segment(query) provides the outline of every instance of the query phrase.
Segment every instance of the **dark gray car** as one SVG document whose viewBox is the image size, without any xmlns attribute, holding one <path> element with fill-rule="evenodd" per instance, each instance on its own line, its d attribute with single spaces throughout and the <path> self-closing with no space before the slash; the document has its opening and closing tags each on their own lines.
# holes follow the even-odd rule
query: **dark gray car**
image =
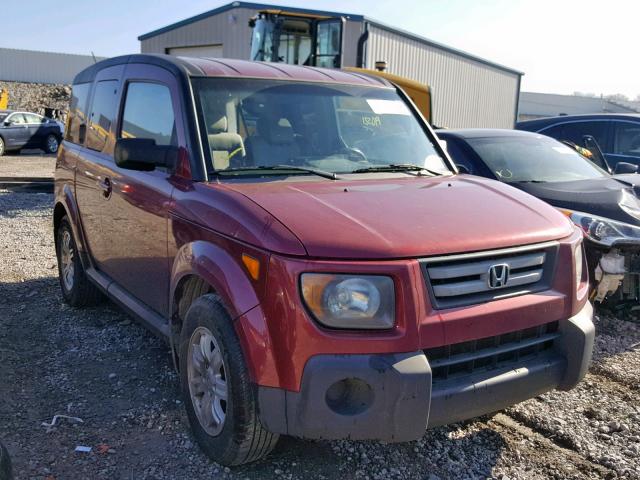
<svg viewBox="0 0 640 480">
<path fill-rule="evenodd" d="M 36 148 L 44 150 L 47 153 L 56 153 L 62 137 L 62 131 L 59 125 L 56 121 L 34 113 L 18 111 L 0 110 L 0 157 L 6 152 L 17 151 L 24 148 Z"/>
</svg>

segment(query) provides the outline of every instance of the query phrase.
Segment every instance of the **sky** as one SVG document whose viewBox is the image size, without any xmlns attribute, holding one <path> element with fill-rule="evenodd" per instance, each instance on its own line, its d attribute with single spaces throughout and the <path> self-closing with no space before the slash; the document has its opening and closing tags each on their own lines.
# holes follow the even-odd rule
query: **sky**
<svg viewBox="0 0 640 480">
<path fill-rule="evenodd" d="M 636 33 L 640 19 L 640 0 L 376 0 L 268 0 L 260 2 L 361 14 L 430 39 L 524 72 L 522 91 L 569 94 L 578 92 L 601 95 L 621 93 L 633 99 L 640 95 L 640 61 L 636 54 L 638 42 Z M 140 51 L 139 35 L 225 4 L 232 0 L 69 0 L 53 2 L 49 0 L 2 0 L 3 23 L 0 47 L 110 56 Z"/>
</svg>

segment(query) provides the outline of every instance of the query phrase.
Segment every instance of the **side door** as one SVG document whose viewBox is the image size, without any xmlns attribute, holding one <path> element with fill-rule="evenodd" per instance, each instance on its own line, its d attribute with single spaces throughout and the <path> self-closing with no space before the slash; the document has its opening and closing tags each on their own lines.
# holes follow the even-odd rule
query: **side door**
<svg viewBox="0 0 640 480">
<path fill-rule="evenodd" d="M 342 68 L 344 47 L 343 46 L 344 36 L 343 34 L 345 21 L 344 16 L 339 18 L 331 18 L 317 21 L 315 26 L 314 45 L 312 46 L 314 54 L 314 66 L 329 68 Z"/>
<path fill-rule="evenodd" d="M 98 72 L 91 88 L 87 119 L 78 119 L 79 125 L 69 126 L 76 129 L 81 145 L 77 150 L 76 177 L 76 195 L 83 229 L 90 254 L 96 268 L 101 271 L 109 259 L 113 240 L 105 236 L 105 224 L 108 224 L 113 213 L 112 206 L 112 187 L 110 181 L 114 169 L 113 154 L 115 139 L 115 126 L 121 91 L 121 79 L 125 66 L 119 65 L 106 68 Z"/>
<path fill-rule="evenodd" d="M 615 119 L 612 123 L 612 146 L 606 156 L 613 168 L 619 162 L 625 162 L 640 165 L 640 123 L 636 122 L 623 121 Z"/>
<path fill-rule="evenodd" d="M 111 207 L 112 214 L 108 220 L 103 222 L 104 236 L 110 240 L 107 258 L 103 267 L 106 273 L 125 290 L 161 315 L 167 315 L 171 261 L 168 256 L 168 231 L 169 211 L 173 190 L 171 170 L 160 168 L 150 171 L 139 171 L 120 168 L 114 165 L 110 180 L 112 187 Z M 182 122 L 176 120 L 182 110 L 177 81 L 171 73 L 159 67 L 149 65 L 129 64 L 126 68 L 122 102 L 118 124 L 117 138 L 138 138 L 153 139 L 157 145 L 187 146 Z"/>
<path fill-rule="evenodd" d="M 29 136 L 27 144 L 31 146 L 39 147 L 43 144 L 46 137 L 46 125 L 43 121 L 43 117 L 39 115 L 30 113 L 23 113 L 26 120 L 29 132 Z"/>
<path fill-rule="evenodd" d="M 21 148 L 28 142 L 29 133 L 27 123 L 23 113 L 19 112 L 18 113 L 14 113 L 8 116 L 5 120 L 7 124 L 3 129 L 3 133 L 5 137 L 5 148 Z"/>
</svg>

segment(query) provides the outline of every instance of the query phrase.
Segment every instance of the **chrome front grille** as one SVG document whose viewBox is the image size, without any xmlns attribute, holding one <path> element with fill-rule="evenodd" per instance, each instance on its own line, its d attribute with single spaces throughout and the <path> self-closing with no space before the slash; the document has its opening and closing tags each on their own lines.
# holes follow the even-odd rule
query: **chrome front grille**
<svg viewBox="0 0 640 480">
<path fill-rule="evenodd" d="M 448 308 L 485 302 L 505 297 L 544 290 L 550 286 L 558 246 L 556 242 L 494 251 L 429 258 L 422 261 L 423 271 L 435 308 Z"/>
<path fill-rule="evenodd" d="M 561 335 L 558 331 L 558 322 L 552 322 L 543 325 L 496 336 L 429 349 L 424 351 L 431 367 L 434 382 L 472 374 L 493 369 L 513 366 L 515 368 L 518 364 L 535 357 L 553 348 L 553 342 Z"/>
</svg>

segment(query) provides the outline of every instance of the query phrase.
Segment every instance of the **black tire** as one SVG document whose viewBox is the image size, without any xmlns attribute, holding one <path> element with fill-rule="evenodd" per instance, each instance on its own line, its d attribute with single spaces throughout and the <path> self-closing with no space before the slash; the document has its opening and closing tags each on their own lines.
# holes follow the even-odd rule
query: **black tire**
<svg viewBox="0 0 640 480">
<path fill-rule="evenodd" d="M 206 294 L 195 300 L 188 310 L 181 332 L 179 353 L 180 357 L 180 376 L 187 414 L 196 440 L 204 452 L 217 463 L 228 466 L 239 465 L 255 461 L 267 455 L 275 446 L 279 436 L 266 430 L 259 420 L 255 386 L 251 382 L 242 350 L 230 317 L 218 296 L 214 294 Z M 213 436 L 204 429 L 199 420 L 190 390 L 187 358 L 189 353 L 189 345 L 196 329 L 204 328 L 212 334 L 222 355 L 224 372 L 228 395 L 226 402 L 225 419 L 219 434 Z"/>
<path fill-rule="evenodd" d="M 61 220 L 56 233 L 55 243 L 58 266 L 59 280 L 64 300 L 68 305 L 75 307 L 81 307 L 95 305 L 99 303 L 104 298 L 99 290 L 87 277 L 81 261 L 68 217 L 64 216 Z M 65 281 L 65 272 L 63 262 L 63 253 L 66 235 L 69 235 L 69 242 L 72 253 L 71 262 L 73 266 L 72 274 L 67 277 L 67 281 Z"/>
<path fill-rule="evenodd" d="M 12 468 L 10 458 L 8 452 L 4 446 L 0 442 L 0 480 L 12 480 Z"/>
<path fill-rule="evenodd" d="M 59 146 L 59 138 L 53 134 L 49 134 L 45 139 L 42 147 L 45 152 L 49 154 L 53 154 L 57 153 Z"/>
<path fill-rule="evenodd" d="M 5 143 L 2 137 L 0 137 L 0 157 L 4 155 L 6 152 Z"/>
</svg>

